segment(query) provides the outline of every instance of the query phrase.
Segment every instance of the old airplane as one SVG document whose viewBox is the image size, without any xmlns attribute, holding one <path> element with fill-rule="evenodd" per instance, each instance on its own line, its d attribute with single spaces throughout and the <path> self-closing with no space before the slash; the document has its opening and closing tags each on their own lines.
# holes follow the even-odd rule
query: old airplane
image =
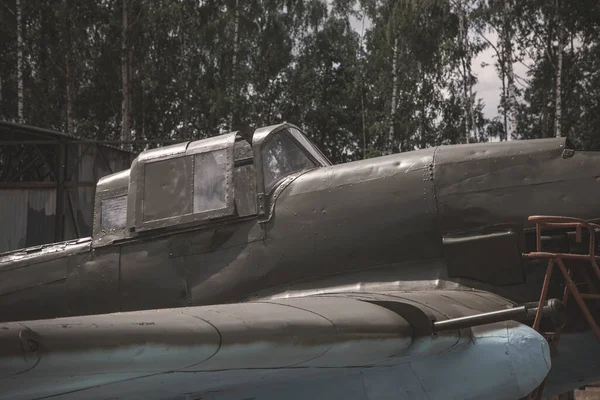
<svg viewBox="0 0 600 400">
<path fill-rule="evenodd" d="M 517 399 L 540 394 L 555 395 L 600 379 L 600 349 L 590 317 L 598 315 L 598 305 L 586 298 L 587 307 L 579 308 L 582 295 L 564 304 L 571 281 L 545 265 L 556 252 L 582 255 L 582 246 L 595 250 L 595 225 L 575 222 L 569 230 L 562 219 L 545 235 L 529 215 L 568 215 L 592 222 L 600 218 L 600 153 L 573 150 L 564 138 L 443 146 L 337 165 L 332 164 L 296 126 L 286 123 L 257 129 L 250 144 L 237 132 L 142 152 L 127 170 L 101 179 L 97 185 L 92 237 L 0 254 L 0 398 L 181 399 L 274 399 L 341 398 L 355 400 L 416 399 Z M 559 333 L 558 343 L 544 335 L 548 330 Z M 546 259 L 531 259 L 535 251 Z"/>
</svg>

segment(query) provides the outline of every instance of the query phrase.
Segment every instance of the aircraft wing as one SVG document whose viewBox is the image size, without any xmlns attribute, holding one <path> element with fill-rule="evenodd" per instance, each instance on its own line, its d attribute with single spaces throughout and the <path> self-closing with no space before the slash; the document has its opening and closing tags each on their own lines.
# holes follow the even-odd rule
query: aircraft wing
<svg viewBox="0 0 600 400">
<path fill-rule="evenodd" d="M 486 292 L 448 290 L 427 292 L 349 293 L 222 305 L 143 311 L 20 322 L 0 323 L 0 398 L 21 399 L 56 398 L 131 399 L 302 399 L 306 398 L 383 399 L 480 399 L 521 398 L 534 390 L 550 371 L 549 347 L 543 337 L 525 325 L 512 321 L 501 322 L 470 328 L 435 332 L 432 322 L 503 309 L 513 306 L 506 300 Z"/>
</svg>

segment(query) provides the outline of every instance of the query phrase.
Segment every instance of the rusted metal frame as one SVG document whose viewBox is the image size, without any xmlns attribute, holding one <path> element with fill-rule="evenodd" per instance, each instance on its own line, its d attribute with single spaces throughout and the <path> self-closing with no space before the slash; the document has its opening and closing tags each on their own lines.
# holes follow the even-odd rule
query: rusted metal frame
<svg viewBox="0 0 600 400">
<path fill-rule="evenodd" d="M 539 326 L 541 322 L 543 305 L 545 304 L 552 275 L 554 259 L 549 259 L 544 280 L 538 304 L 538 308 L 536 312 L 536 315 L 534 320 L 533 329 L 537 331 L 539 330 Z"/>
<path fill-rule="evenodd" d="M 535 221 L 536 225 L 537 253 L 542 253 L 541 244 L 541 227 L 543 226 L 551 228 L 576 228 L 576 238 L 577 242 L 581 242 L 582 239 L 581 230 L 584 226 L 588 231 L 590 237 L 589 244 L 588 259 L 595 259 L 595 230 L 600 229 L 600 225 L 588 222 L 584 220 L 575 218 L 558 216 L 532 216 L 527 219 L 530 221 Z M 598 273 L 598 277 L 600 280 L 600 270 Z"/>
<path fill-rule="evenodd" d="M 539 259 L 543 258 L 550 259 L 558 257 L 565 259 L 576 260 L 591 261 L 590 255 L 584 254 L 557 253 L 541 252 L 533 252 L 522 255 L 526 258 L 531 259 Z M 600 258 L 600 256 L 593 256 L 595 260 Z"/>
<path fill-rule="evenodd" d="M 573 296 L 580 307 L 586 319 L 590 325 L 596 336 L 600 341 L 600 328 L 596 323 L 579 291 L 576 286 L 573 282 L 563 262 L 559 257 L 556 260 L 561 271 L 562 272 L 569 290 Z"/>
<path fill-rule="evenodd" d="M 596 294 L 594 294 L 582 293 L 581 296 L 582 298 L 587 299 L 591 299 L 600 300 L 600 295 Z"/>
<path fill-rule="evenodd" d="M 530 216 L 527 220 L 534 222 L 539 222 L 547 226 L 554 225 L 560 226 L 570 224 L 582 224 L 583 226 L 587 226 L 594 225 L 598 226 L 597 224 L 591 223 L 582 219 L 570 217 L 562 216 L 548 216 L 539 215 L 535 216 Z"/>
<path fill-rule="evenodd" d="M 600 269 L 596 261 L 596 257 L 592 257 L 591 256 L 590 261 L 592 265 L 592 268 L 594 271 L 599 281 L 600 281 Z"/>
<path fill-rule="evenodd" d="M 109 170 L 111 174 L 114 173 L 114 172 L 108 160 L 102 150 L 101 146 L 96 146 L 97 151 L 100 155 L 100 156 Z"/>
<path fill-rule="evenodd" d="M 80 163 L 83 158 L 87 153 L 92 146 L 92 144 L 87 144 L 80 153 L 76 159 L 72 170 L 67 174 L 66 181 L 70 181 Z"/>
<path fill-rule="evenodd" d="M 563 294 L 563 304 L 566 308 L 568 304 L 569 297 L 569 287 L 570 286 L 566 285 L 565 286 Z M 562 333 L 562 328 L 557 326 L 555 334 L 556 341 L 558 341 L 559 340 Z M 570 279 L 572 279 L 573 271 L 570 267 L 568 273 Z"/>
<path fill-rule="evenodd" d="M 567 221 L 569 222 L 547 222 L 549 218 L 539 219 L 536 223 L 536 227 L 540 222 L 549 227 L 575 227 L 576 231 L 576 240 L 580 243 L 582 239 L 581 228 L 584 227 L 588 230 L 590 236 L 589 243 L 589 250 L 587 256 L 599 281 L 600 279 L 600 269 L 596 261 L 599 257 L 595 255 L 595 229 L 599 229 L 600 225 L 577 219 L 565 217 L 552 217 L 551 220 Z M 581 269 L 589 289 L 592 293 L 591 295 L 585 294 L 581 296 L 584 298 L 589 298 L 596 299 L 596 290 L 585 267 Z M 564 258 L 577 259 L 583 260 L 587 255 L 566 255 Z"/>
</svg>

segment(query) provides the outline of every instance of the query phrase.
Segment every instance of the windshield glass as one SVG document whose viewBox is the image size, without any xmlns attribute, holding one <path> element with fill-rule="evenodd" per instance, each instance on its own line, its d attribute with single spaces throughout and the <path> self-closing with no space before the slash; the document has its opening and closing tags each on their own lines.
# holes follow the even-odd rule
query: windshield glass
<svg viewBox="0 0 600 400">
<path fill-rule="evenodd" d="M 316 165 L 302 150 L 289 135 L 288 131 L 282 131 L 270 138 L 263 148 L 262 152 L 264 168 L 265 189 L 268 194 L 276 183 L 282 178 L 295 172 L 315 167 Z"/>
</svg>

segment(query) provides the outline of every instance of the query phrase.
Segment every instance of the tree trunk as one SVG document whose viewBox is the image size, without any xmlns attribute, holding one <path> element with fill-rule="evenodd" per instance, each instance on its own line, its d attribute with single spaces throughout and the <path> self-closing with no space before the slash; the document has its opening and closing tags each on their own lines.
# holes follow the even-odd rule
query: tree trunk
<svg viewBox="0 0 600 400">
<path fill-rule="evenodd" d="M 393 154 L 394 132 L 394 127 L 396 107 L 397 97 L 397 84 L 398 74 L 397 69 L 398 37 L 396 36 L 394 43 L 393 51 L 392 74 L 392 94 L 390 116 L 390 122 L 387 147 L 386 154 Z"/>
<path fill-rule="evenodd" d="M 66 58 L 66 64 L 67 96 L 67 130 L 70 135 L 74 135 L 73 107 L 73 82 L 72 71 L 70 57 L 67 53 Z"/>
<path fill-rule="evenodd" d="M 420 123 L 421 125 L 420 132 L 419 145 L 418 143 L 419 148 L 424 148 L 427 141 L 426 133 L 427 127 L 427 122 L 426 107 L 427 107 L 424 90 L 425 86 L 425 83 L 427 79 L 425 69 L 421 63 L 419 63 L 419 66 L 421 78 L 421 89 L 422 93 L 420 94 L 421 102 L 420 106 L 421 110 L 421 114 Z"/>
<path fill-rule="evenodd" d="M 362 57 L 360 61 L 361 63 L 360 71 L 361 77 L 361 85 L 360 89 L 361 93 L 361 103 L 362 125 L 362 129 L 363 151 L 363 159 L 366 159 L 366 131 L 365 118 L 364 95 L 365 84 L 364 67 L 364 57 Z M 360 49 L 362 55 L 363 53 L 364 27 L 364 23 L 365 17 L 363 11 L 362 16 L 362 27 L 361 34 Z"/>
<path fill-rule="evenodd" d="M 561 88 L 562 80 L 563 58 L 564 36 L 564 28 L 558 12 L 558 7 L 559 3 L 558 0 L 556 2 L 557 7 L 558 27 L 558 42 L 557 57 L 556 80 L 556 85 L 555 102 L 556 106 L 555 115 L 555 136 L 560 138 L 561 134 L 562 103 L 561 99 L 562 95 L 562 86 Z"/>
<path fill-rule="evenodd" d="M 132 99 L 133 95 L 133 53 L 132 46 L 128 46 L 127 71 L 128 72 L 127 91 L 128 101 L 127 99 L 128 107 L 128 114 L 129 128 L 130 132 L 129 135 L 131 140 L 135 139 L 135 130 L 133 114 L 133 103 Z M 128 147 L 131 149 L 133 148 L 133 144 Z M 131 129 L 133 126 L 133 130 Z"/>
<path fill-rule="evenodd" d="M 459 18 L 459 33 L 460 47 L 463 54 L 461 58 L 463 81 L 463 124 L 467 143 L 471 143 L 471 136 L 469 126 L 469 121 L 472 120 L 471 115 L 471 102 L 469 96 L 469 87 L 470 74 L 467 73 L 467 63 L 469 59 L 468 53 L 468 49 L 466 45 L 466 36 L 465 18 L 462 3 L 460 3 Z"/>
<path fill-rule="evenodd" d="M 504 139 L 505 141 L 509 140 L 508 127 L 507 102 L 508 96 L 507 98 L 506 77 L 505 68 L 503 65 L 501 68 L 502 80 L 501 78 L 502 84 L 502 97 L 504 100 L 503 112 L 504 132 Z M 503 60 L 502 63 L 504 62 Z M 502 137 L 501 140 L 502 142 Z"/>
<path fill-rule="evenodd" d="M 511 22 L 509 18 L 511 9 L 510 2 L 509 0 L 504 0 L 504 13 L 503 17 L 504 23 L 503 29 L 504 33 L 503 44 L 505 56 L 504 57 L 504 61 L 507 79 L 507 93 L 506 104 L 508 120 L 507 135 L 507 140 L 511 141 L 516 131 L 516 89 L 514 75 L 513 60 L 512 39 Z"/>
<path fill-rule="evenodd" d="M 24 121 L 23 111 L 24 105 L 23 74 L 23 48 L 22 25 L 22 13 L 21 0 L 16 0 L 17 26 L 17 87 L 18 85 L 17 94 L 17 118 L 19 123 L 23 123 Z"/>
<path fill-rule="evenodd" d="M 122 32 L 121 55 L 122 94 L 122 115 L 121 138 L 122 141 L 130 141 L 129 110 L 130 107 L 129 102 L 129 82 L 128 59 L 128 45 L 127 41 L 128 35 L 128 0 L 122 0 Z M 124 149 L 128 148 L 128 145 L 122 144 L 122 148 Z"/>
<path fill-rule="evenodd" d="M 74 82 L 72 68 L 72 56 L 71 33 L 71 24 L 68 0 L 63 0 L 63 4 L 65 15 L 65 44 L 66 48 L 65 55 L 66 88 L 67 102 L 66 106 L 67 108 L 67 131 L 70 135 L 74 135 L 73 106 L 73 84 Z"/>
<path fill-rule="evenodd" d="M 236 0 L 235 5 L 234 35 L 233 42 L 232 72 L 231 92 L 230 97 L 231 106 L 229 120 L 229 126 L 230 130 L 233 130 L 234 120 L 234 110 L 237 105 L 236 103 L 237 97 L 237 89 L 236 74 L 237 68 L 238 46 L 239 20 L 239 0 Z"/>
<path fill-rule="evenodd" d="M 469 56 L 467 60 L 467 72 L 469 79 L 469 85 L 468 83 L 469 91 L 469 108 L 470 120 L 473 133 L 474 142 L 478 142 L 478 130 L 476 122 L 474 109 L 475 107 L 474 100 L 475 102 L 475 97 L 473 94 L 473 85 L 470 79 L 472 75 L 471 68 L 471 57 Z M 467 43 L 467 50 L 468 48 L 468 41 Z M 465 39 L 468 40 L 467 36 Z"/>
</svg>

